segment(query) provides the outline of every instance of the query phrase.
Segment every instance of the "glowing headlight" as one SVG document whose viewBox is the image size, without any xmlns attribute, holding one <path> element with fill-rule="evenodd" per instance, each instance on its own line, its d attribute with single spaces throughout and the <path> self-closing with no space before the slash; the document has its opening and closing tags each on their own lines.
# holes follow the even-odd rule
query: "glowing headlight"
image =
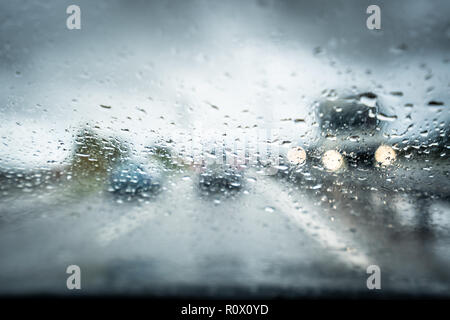
<svg viewBox="0 0 450 320">
<path fill-rule="evenodd" d="M 324 154 L 322 158 L 322 161 L 325 168 L 330 171 L 336 171 L 341 168 L 344 164 L 344 159 L 342 155 L 337 151 L 333 150 L 329 150 L 324 153 Z"/>
<path fill-rule="evenodd" d="M 376 150 L 375 154 L 375 158 L 376 162 L 378 165 L 387 166 L 392 164 L 396 159 L 396 154 L 395 149 L 394 151 L 392 147 L 386 145 L 382 145 Z"/>
<path fill-rule="evenodd" d="M 302 165 L 305 163 L 306 159 L 306 154 L 305 150 L 301 147 L 297 147 L 290 149 L 287 154 L 287 157 L 290 163 L 298 165 Z"/>
</svg>

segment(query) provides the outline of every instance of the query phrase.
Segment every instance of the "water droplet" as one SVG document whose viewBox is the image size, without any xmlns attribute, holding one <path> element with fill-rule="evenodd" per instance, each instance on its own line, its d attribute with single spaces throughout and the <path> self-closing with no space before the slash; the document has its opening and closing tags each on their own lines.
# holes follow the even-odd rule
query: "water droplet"
<svg viewBox="0 0 450 320">
<path fill-rule="evenodd" d="M 384 114 L 380 112 L 376 116 L 378 120 L 383 121 L 391 122 L 397 120 L 397 116 L 396 115 L 390 116 Z"/>
<path fill-rule="evenodd" d="M 429 101 L 428 104 L 430 106 L 442 106 L 445 104 L 441 101 L 431 100 L 433 101 Z"/>
</svg>

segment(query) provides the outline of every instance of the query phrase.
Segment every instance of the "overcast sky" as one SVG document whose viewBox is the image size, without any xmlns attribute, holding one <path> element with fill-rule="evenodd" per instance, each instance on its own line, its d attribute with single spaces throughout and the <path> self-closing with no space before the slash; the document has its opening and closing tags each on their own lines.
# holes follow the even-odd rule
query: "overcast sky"
<svg viewBox="0 0 450 320">
<path fill-rule="evenodd" d="M 87 123 L 98 126 L 104 134 L 122 136 L 139 150 L 161 138 L 172 138 L 182 144 L 186 137 L 193 134 L 207 134 L 211 139 L 225 132 L 237 136 L 247 134 L 245 127 L 269 129 L 280 132 L 282 139 L 312 139 L 315 133 L 312 103 L 323 98 L 323 92 L 334 90 L 341 94 L 370 91 L 377 93 L 387 114 L 395 114 L 398 120 L 387 124 L 390 133 L 403 132 L 411 123 L 410 135 L 434 128 L 442 122 L 448 127 L 450 94 L 450 1 L 377 1 L 381 8 L 381 31 L 371 31 L 366 28 L 366 9 L 373 1 L 98 1 L 0 1 L 0 167 L 32 167 L 46 164 L 48 160 L 60 161 L 68 155 L 61 147 L 71 148 L 74 132 Z M 81 7 L 81 30 L 67 30 L 66 25 L 66 7 L 74 2 Z M 444 102 L 444 107 L 431 107 L 426 104 L 432 100 Z M 304 123 L 279 121 L 286 118 L 305 119 Z M 413 104 L 414 108 L 404 108 L 407 103 Z M 403 96 L 394 95 L 390 92 L 402 92 Z M 108 110 L 99 105 L 112 106 Z"/>
</svg>

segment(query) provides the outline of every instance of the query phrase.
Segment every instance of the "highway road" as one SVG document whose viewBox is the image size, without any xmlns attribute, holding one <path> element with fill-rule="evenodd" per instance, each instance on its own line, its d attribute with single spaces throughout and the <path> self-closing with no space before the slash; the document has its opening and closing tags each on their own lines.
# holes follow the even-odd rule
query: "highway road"
<svg viewBox="0 0 450 320">
<path fill-rule="evenodd" d="M 283 296 L 352 297 L 369 294 L 388 297 L 395 295 L 420 296 L 447 296 L 450 273 L 449 164 L 428 179 L 447 193 L 423 196 L 429 186 L 418 167 L 406 172 L 392 172 L 388 181 L 374 179 L 380 172 L 365 172 L 367 179 L 349 182 L 331 174 L 313 185 L 284 177 L 260 175 L 256 170 L 245 170 L 243 187 L 235 194 L 217 193 L 209 195 L 200 192 L 196 173 L 188 171 L 169 177 L 162 192 L 144 201 L 122 199 L 101 188 L 95 192 L 78 194 L 71 191 L 76 181 L 60 182 L 55 188 L 37 187 L 31 192 L 15 191 L 1 198 L 0 221 L 0 294 L 70 294 L 66 287 L 66 267 L 74 263 L 82 269 L 82 294 L 139 294 L 171 296 L 245 296 L 268 297 Z M 375 294 L 366 288 L 366 267 L 378 264 L 382 273 L 382 290 Z M 423 184 L 421 196 L 411 191 L 397 191 L 398 185 L 407 188 Z"/>
</svg>

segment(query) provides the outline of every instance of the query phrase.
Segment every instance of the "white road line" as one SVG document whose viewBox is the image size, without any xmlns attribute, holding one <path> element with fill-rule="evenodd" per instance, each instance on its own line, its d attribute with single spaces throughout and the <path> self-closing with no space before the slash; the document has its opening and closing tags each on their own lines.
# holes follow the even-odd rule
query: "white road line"
<svg viewBox="0 0 450 320">
<path fill-rule="evenodd" d="M 309 212 L 302 214 L 295 207 L 293 198 L 270 177 L 262 177 L 255 185 L 255 192 L 265 196 L 266 199 L 270 199 L 277 204 L 281 212 L 287 215 L 289 219 L 319 243 L 325 249 L 329 250 L 341 260 L 345 263 L 360 267 L 365 270 L 370 264 L 371 259 L 364 253 L 357 249 L 358 245 L 348 235 L 336 232 L 337 228 L 333 228 L 328 219 L 317 213 L 317 208 L 312 205 L 309 200 L 305 198 L 301 206 Z"/>
<path fill-rule="evenodd" d="M 98 241 L 101 246 L 105 246 L 114 240 L 124 235 L 129 233 L 145 223 L 146 222 L 154 218 L 156 215 L 155 209 L 148 205 L 133 210 L 137 210 L 125 215 L 101 228 L 98 233 L 97 238 Z"/>
</svg>

